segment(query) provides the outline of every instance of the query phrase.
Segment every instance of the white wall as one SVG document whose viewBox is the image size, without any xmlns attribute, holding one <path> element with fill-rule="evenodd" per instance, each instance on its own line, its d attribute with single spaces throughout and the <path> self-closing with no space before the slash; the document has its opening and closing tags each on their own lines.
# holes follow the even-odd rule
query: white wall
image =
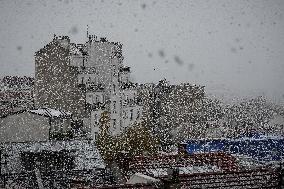
<svg viewBox="0 0 284 189">
<path fill-rule="evenodd" d="M 99 80 L 99 82 L 105 86 L 109 86 L 112 80 L 113 74 L 118 72 L 118 68 L 121 61 L 116 57 L 112 57 L 113 53 L 116 49 L 117 48 L 114 44 L 107 42 L 101 43 L 103 42 L 95 42 L 93 41 L 89 43 L 86 43 L 86 48 L 88 52 L 89 55 L 86 67 L 95 67 L 96 69 L 97 76 Z"/>
<path fill-rule="evenodd" d="M 103 102 L 103 99 L 109 99 L 109 106 L 107 110 L 110 112 L 110 131 L 113 135 L 120 134 L 123 129 L 136 121 L 137 121 L 137 112 L 141 112 L 140 107 L 134 105 L 133 107 L 126 109 L 130 105 L 126 103 L 126 107 L 122 107 L 122 105 L 126 99 L 134 101 L 137 94 L 136 90 L 121 90 L 119 87 L 119 78 L 121 82 L 129 82 L 130 72 L 119 73 L 120 68 L 123 67 L 122 60 L 123 62 L 123 57 L 118 58 L 118 57 L 113 55 L 120 50 L 117 44 L 109 42 L 101 42 L 92 40 L 85 43 L 85 49 L 88 53 L 87 62 L 85 59 L 84 63 L 85 69 L 82 71 L 79 67 L 80 74 L 78 76 L 78 83 L 82 83 L 82 77 L 84 85 L 89 83 L 87 82 L 92 82 L 95 84 L 100 84 L 105 87 L 103 92 L 86 92 L 86 102 L 92 104 L 96 101 L 96 97 L 101 102 Z M 90 133 L 90 137 L 94 138 L 96 132 L 98 132 L 98 126 L 96 122 L 95 117 L 99 117 L 102 112 L 101 110 L 91 111 L 90 121 L 85 120 L 84 122 Z M 72 57 L 70 61 L 72 65 L 82 65 L 82 59 L 76 57 Z M 122 119 L 122 113 L 124 108 L 128 115 L 129 113 L 129 119 Z M 130 111 L 133 111 L 133 120 L 130 119 Z M 94 69 L 90 71 L 90 68 L 94 68 Z M 75 63 L 76 60 L 80 63 Z"/>
<path fill-rule="evenodd" d="M 86 169 L 105 168 L 105 165 L 94 143 L 90 143 L 87 141 L 82 140 L 80 141 L 76 140 L 74 141 L 55 141 L 57 142 L 50 141 L 46 142 L 14 143 L 8 143 L 2 144 L 4 154 L 8 155 L 7 160 L 7 167 L 2 164 L 2 170 L 9 172 L 20 172 L 25 170 L 21 163 L 21 152 L 39 152 L 43 150 L 52 151 L 70 150 L 74 150 L 75 164 L 75 169 L 81 170 Z"/>
<path fill-rule="evenodd" d="M 50 130 L 49 122 L 49 118 L 47 117 L 42 116 L 30 113 L 31 112 L 24 112 L 17 114 L 11 115 L 1 119 L 0 122 L 0 142 L 16 142 L 37 141 L 45 141 L 49 140 L 49 128 Z"/>
</svg>

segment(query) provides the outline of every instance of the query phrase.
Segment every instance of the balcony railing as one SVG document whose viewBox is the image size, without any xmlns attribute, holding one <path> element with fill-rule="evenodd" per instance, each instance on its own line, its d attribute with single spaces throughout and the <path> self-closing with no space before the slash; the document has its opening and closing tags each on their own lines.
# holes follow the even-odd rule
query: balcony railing
<svg viewBox="0 0 284 189">
<path fill-rule="evenodd" d="M 123 100 L 122 103 L 123 108 L 124 107 L 128 106 L 131 107 L 139 105 L 142 105 L 142 99 L 141 98 L 137 98 L 135 99 L 131 99 Z"/>
<path fill-rule="evenodd" d="M 86 109 L 93 111 L 96 110 L 105 110 L 107 106 L 107 104 L 105 103 L 98 102 L 93 104 L 87 103 L 86 105 Z"/>
<path fill-rule="evenodd" d="M 102 91 L 106 88 L 101 84 L 96 84 L 93 82 L 88 82 L 86 85 L 86 90 L 90 92 Z"/>
</svg>

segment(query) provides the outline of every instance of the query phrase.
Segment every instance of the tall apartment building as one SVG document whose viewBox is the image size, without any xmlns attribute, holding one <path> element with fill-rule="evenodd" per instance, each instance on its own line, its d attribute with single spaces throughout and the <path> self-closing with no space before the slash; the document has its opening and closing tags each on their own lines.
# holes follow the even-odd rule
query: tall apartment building
<svg viewBox="0 0 284 189">
<path fill-rule="evenodd" d="M 81 44 L 77 44 L 71 43 L 68 36 L 54 36 L 53 40 L 35 54 L 35 108 L 47 107 L 73 113 L 73 119 L 82 124 L 89 137 L 93 139 L 99 130 L 99 122 L 101 114 L 105 111 L 109 113 L 111 121 L 109 130 L 113 135 L 118 134 L 125 128 L 140 119 L 141 110 L 140 101 L 137 97 L 137 91 L 136 93 L 137 84 L 130 82 L 130 68 L 123 65 L 122 44 L 115 42 L 110 42 L 103 38 L 98 39 L 93 35 L 89 35 L 87 43 Z"/>
</svg>

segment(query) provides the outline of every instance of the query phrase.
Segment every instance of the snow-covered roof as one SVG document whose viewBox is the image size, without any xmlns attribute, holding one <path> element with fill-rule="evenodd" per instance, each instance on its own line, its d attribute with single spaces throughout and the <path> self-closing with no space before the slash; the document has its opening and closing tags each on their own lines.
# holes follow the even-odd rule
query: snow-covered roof
<svg viewBox="0 0 284 189">
<path fill-rule="evenodd" d="M 8 143 L 2 144 L 3 149 L 8 156 L 8 163 L 12 165 L 9 166 L 17 166 L 11 169 L 11 171 L 14 169 L 20 169 L 20 167 L 16 165 L 17 161 L 17 158 L 19 158 L 21 153 L 26 152 L 36 153 L 40 153 L 45 151 L 54 152 L 59 152 L 65 150 L 69 151 L 73 151 L 73 154 L 75 158 L 75 169 L 80 170 L 86 170 L 98 168 L 105 168 L 104 162 L 95 144 L 91 143 L 86 140 L 74 140 L 70 141 L 58 141 L 36 142 L 14 143 Z"/>
<path fill-rule="evenodd" d="M 127 184 L 131 184 L 146 183 L 146 184 L 148 183 L 159 182 L 160 180 L 149 176 L 138 172 L 139 173 L 136 173 L 129 178 L 129 180 L 125 183 Z"/>
<path fill-rule="evenodd" d="M 236 138 L 219 137 L 217 138 L 202 138 L 186 140 L 183 142 L 186 143 L 194 141 L 198 142 L 199 141 L 203 141 L 210 142 L 216 140 L 221 141 L 219 140 L 234 141 L 244 141 L 251 140 L 249 141 L 253 140 L 257 141 L 258 140 L 265 140 L 270 139 L 275 140 L 279 140 L 284 138 L 283 136 L 266 135 L 259 134 L 257 135 L 258 134 L 251 136 L 243 136 Z"/>
<path fill-rule="evenodd" d="M 214 172 L 218 172 L 222 171 L 221 169 L 216 166 L 207 165 L 201 166 L 196 166 L 190 165 L 192 166 L 176 167 L 177 169 L 178 167 L 180 175 L 181 174 L 190 174 L 197 173 Z M 168 176 L 169 172 L 169 168 L 155 168 L 153 169 L 146 169 L 146 173 L 153 176 L 154 177 L 161 177 Z"/>
<path fill-rule="evenodd" d="M 279 140 L 284 138 L 281 136 L 265 135 L 256 135 L 258 136 L 247 137 L 243 137 L 235 139 L 234 141 L 239 141 L 254 140 L 268 140 L 266 139 Z"/>
<path fill-rule="evenodd" d="M 221 169 L 216 166 L 206 165 L 204 166 L 191 166 L 183 167 L 179 167 L 180 174 L 187 174 L 198 173 L 213 172 L 217 172 L 222 171 Z"/>
<path fill-rule="evenodd" d="M 71 117 L 72 115 L 71 113 L 62 111 L 61 110 L 57 110 L 49 108 L 40 108 L 42 109 L 30 110 L 29 111 L 29 112 L 40 115 L 50 117 Z"/>
<path fill-rule="evenodd" d="M 262 166 L 261 162 L 256 160 L 253 158 L 249 156 L 245 155 L 235 154 L 231 154 L 238 159 L 237 160 L 237 161 L 240 166 L 245 167 L 250 167 L 254 168 Z"/>
</svg>

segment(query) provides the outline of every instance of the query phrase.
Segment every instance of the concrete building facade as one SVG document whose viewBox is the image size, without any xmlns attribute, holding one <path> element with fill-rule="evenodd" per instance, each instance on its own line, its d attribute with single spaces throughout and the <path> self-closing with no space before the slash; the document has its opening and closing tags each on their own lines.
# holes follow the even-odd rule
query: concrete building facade
<svg viewBox="0 0 284 189">
<path fill-rule="evenodd" d="M 89 35 L 86 44 L 77 44 L 71 43 L 68 36 L 55 36 L 53 41 L 37 52 L 35 56 L 35 107 L 48 107 L 70 112 L 74 115 L 74 119 L 79 122 L 83 123 L 83 129 L 87 134 L 88 138 L 94 139 L 99 130 L 99 122 L 102 112 L 108 112 L 110 116 L 110 133 L 114 135 L 121 133 L 123 129 L 135 122 L 139 121 L 141 108 L 139 99 L 137 98 L 136 85 L 130 81 L 130 68 L 123 65 L 122 44 L 108 41 L 102 37 L 99 41 L 95 35 Z"/>
</svg>

